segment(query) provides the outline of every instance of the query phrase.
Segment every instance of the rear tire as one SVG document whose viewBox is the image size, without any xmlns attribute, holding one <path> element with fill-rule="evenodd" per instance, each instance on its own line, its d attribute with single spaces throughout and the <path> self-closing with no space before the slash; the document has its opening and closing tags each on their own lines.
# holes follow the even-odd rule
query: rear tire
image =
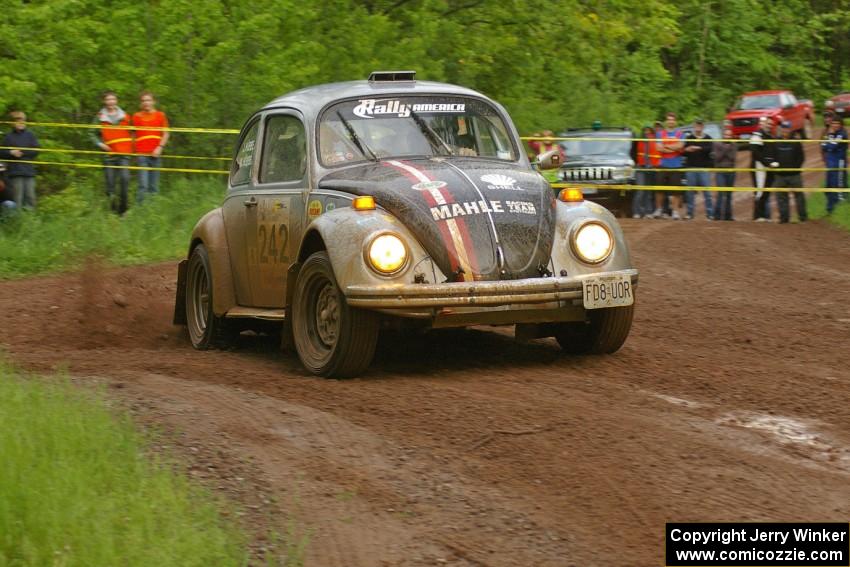
<svg viewBox="0 0 850 567">
<path fill-rule="evenodd" d="M 555 337 L 563 351 L 573 354 L 612 354 L 621 348 L 629 334 L 634 314 L 634 304 L 629 306 L 590 310 L 588 314 L 588 320 L 580 323 L 567 323 L 559 324 L 555 332 Z"/>
<path fill-rule="evenodd" d="M 231 344 L 233 335 L 227 321 L 223 318 L 215 315 L 213 311 L 213 287 L 211 266 L 209 256 L 203 244 L 199 244 L 194 249 L 190 257 L 187 268 L 187 276 L 185 297 L 186 323 L 193 347 L 199 350 L 205 350 L 213 348 L 225 348 Z"/>
<path fill-rule="evenodd" d="M 379 316 L 374 312 L 350 307 L 336 282 L 330 261 L 326 251 L 313 253 L 302 265 L 295 286 L 292 307 L 292 335 L 301 363 L 312 373 L 323 377 L 346 378 L 356 376 L 367 369 L 374 356 L 379 330 Z"/>
</svg>

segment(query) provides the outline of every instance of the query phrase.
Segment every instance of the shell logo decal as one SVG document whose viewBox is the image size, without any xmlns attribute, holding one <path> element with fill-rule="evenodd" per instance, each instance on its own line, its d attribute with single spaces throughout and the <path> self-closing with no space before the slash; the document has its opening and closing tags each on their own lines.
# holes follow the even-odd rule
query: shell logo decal
<svg viewBox="0 0 850 567">
<path fill-rule="evenodd" d="M 514 178 L 500 174 L 487 174 L 480 177 L 481 181 L 487 184 L 487 188 L 491 190 L 521 190 L 521 188 L 516 185 L 516 181 Z"/>
</svg>

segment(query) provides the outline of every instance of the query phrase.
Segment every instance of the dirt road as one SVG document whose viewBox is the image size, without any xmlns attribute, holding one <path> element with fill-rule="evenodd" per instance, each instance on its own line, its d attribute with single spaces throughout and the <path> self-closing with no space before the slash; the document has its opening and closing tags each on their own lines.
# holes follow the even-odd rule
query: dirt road
<svg viewBox="0 0 850 567">
<path fill-rule="evenodd" d="M 182 331 L 169 325 L 175 273 L 173 264 L 118 270 L 89 269 L 83 274 L 0 284 L 1 343 L 17 363 L 38 370 L 65 368 L 83 380 L 102 380 L 144 420 L 171 431 L 174 446 L 192 463 L 192 472 L 243 502 L 249 520 L 293 537 L 311 533 L 305 561 L 310 566 L 455 565 L 658 565 L 662 560 L 664 521 L 846 521 L 850 515 L 850 300 L 850 235 L 821 223 L 794 225 L 628 220 L 623 223 L 642 279 L 633 334 L 619 353 L 606 357 L 563 357 L 552 339 L 517 345 L 507 330 L 478 329 L 416 337 L 387 337 L 369 378 L 335 382 L 306 376 L 293 355 L 278 352 L 260 339 L 248 338 L 233 352 L 193 352 Z"/>
</svg>

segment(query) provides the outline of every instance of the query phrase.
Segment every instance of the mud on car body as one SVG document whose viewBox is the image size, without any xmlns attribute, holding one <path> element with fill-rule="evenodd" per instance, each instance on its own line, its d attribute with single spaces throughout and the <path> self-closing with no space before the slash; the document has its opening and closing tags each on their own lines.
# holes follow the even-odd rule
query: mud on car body
<svg viewBox="0 0 850 567">
<path fill-rule="evenodd" d="M 284 343 L 293 345 L 306 369 L 320 376 L 346 377 L 362 373 L 371 362 L 382 325 L 407 325 L 432 328 L 477 325 L 514 325 L 524 338 L 555 337 L 565 351 L 585 353 L 611 353 L 623 345 L 631 327 L 637 276 L 621 231 L 610 212 L 566 189 L 559 199 L 523 154 L 515 127 L 502 107 L 476 91 L 447 84 L 416 81 L 412 72 L 373 73 L 369 80 L 316 86 L 281 96 L 253 115 L 241 131 L 223 205 L 204 216 L 193 231 L 186 260 L 180 263 L 174 321 L 187 326 L 194 347 L 201 349 L 224 345 L 240 330 L 271 324 L 283 328 Z M 554 156 L 544 156 L 536 167 L 553 167 Z"/>
</svg>

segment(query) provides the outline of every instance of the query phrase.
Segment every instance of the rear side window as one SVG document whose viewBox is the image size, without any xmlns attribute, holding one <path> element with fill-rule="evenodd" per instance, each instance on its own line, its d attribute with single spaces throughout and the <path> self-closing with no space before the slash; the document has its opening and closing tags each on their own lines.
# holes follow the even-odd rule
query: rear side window
<svg viewBox="0 0 850 567">
<path fill-rule="evenodd" d="M 230 176 L 230 182 L 232 186 L 241 185 L 249 183 L 251 179 L 251 170 L 254 163 L 259 121 L 256 121 L 249 129 L 242 139 L 240 146 L 232 165 Z"/>
<path fill-rule="evenodd" d="M 267 119 L 264 136 L 263 153 L 261 162 L 259 179 L 260 183 L 295 182 L 303 179 L 306 172 L 307 155 L 305 130 L 301 121 L 293 115 L 275 115 Z"/>
</svg>

